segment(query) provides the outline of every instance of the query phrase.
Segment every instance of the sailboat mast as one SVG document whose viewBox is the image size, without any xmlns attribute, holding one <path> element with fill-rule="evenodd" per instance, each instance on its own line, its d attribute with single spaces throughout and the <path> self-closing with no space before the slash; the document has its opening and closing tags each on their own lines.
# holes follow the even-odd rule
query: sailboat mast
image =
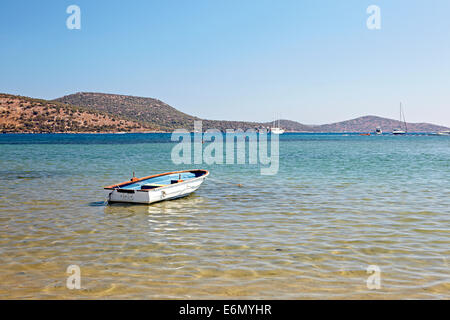
<svg viewBox="0 0 450 320">
<path fill-rule="evenodd" d="M 407 125 L 405 117 L 405 113 L 403 111 L 403 118 L 405 126 L 405 132 L 409 132 L 408 131 Z"/>
<path fill-rule="evenodd" d="M 403 120 L 405 128 L 405 132 L 407 132 L 407 126 L 405 117 L 404 113 L 402 109 L 402 103 L 400 103 L 400 121 L 402 121 Z"/>
</svg>

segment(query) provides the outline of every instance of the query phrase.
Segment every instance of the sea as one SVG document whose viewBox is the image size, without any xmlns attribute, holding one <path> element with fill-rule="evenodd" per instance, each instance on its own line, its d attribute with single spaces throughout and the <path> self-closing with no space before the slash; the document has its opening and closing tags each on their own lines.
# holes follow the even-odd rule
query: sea
<svg viewBox="0 0 450 320">
<path fill-rule="evenodd" d="M 311 134 L 287 133 L 279 136 L 279 168 L 275 175 L 262 175 L 259 164 L 174 164 L 170 153 L 178 143 L 171 141 L 171 134 L 0 134 L 0 255 L 0 299 L 450 299 L 450 136 L 435 136 L 426 134 L 366 136 L 355 134 Z M 129 180 L 134 173 L 139 177 L 165 172 L 195 168 L 210 170 L 210 176 L 195 193 L 185 198 L 148 205 L 108 204 L 103 187 Z"/>
</svg>

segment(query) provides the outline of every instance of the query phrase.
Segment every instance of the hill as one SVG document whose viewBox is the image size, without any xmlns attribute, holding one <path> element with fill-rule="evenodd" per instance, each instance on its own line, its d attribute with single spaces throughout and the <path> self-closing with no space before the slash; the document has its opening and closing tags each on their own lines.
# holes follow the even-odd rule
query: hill
<svg viewBox="0 0 450 320">
<path fill-rule="evenodd" d="M 384 132 L 392 132 L 393 129 L 398 128 L 404 128 L 404 123 L 396 120 L 374 116 L 364 116 L 354 119 L 335 123 L 315 126 L 312 127 L 314 131 L 319 132 L 373 132 L 377 126 L 381 127 Z M 407 123 L 408 132 L 436 132 L 445 130 L 449 129 L 445 127 L 427 123 Z"/>
<path fill-rule="evenodd" d="M 193 130 L 194 120 L 203 120 L 202 126 L 204 130 L 215 128 L 224 131 L 227 129 L 236 129 L 240 128 L 245 130 L 251 128 L 261 128 L 264 124 L 253 122 L 206 120 L 186 114 L 157 99 L 123 95 L 83 92 L 61 97 L 53 101 L 67 104 L 81 106 L 94 110 L 104 112 L 131 120 L 139 123 L 144 126 L 159 127 L 161 130 L 170 131 L 181 128 L 189 130 Z"/>
<path fill-rule="evenodd" d="M 167 132 L 182 128 L 192 131 L 195 120 L 202 120 L 203 130 L 214 128 L 223 131 L 230 129 L 253 129 L 270 128 L 273 124 L 269 122 L 263 123 L 259 122 L 204 120 L 184 113 L 157 99 L 121 95 L 97 93 L 77 93 L 50 101 L 6 94 L 0 94 L 0 132 L 104 132 L 146 132 L 150 131 Z M 403 125 L 400 121 L 374 116 L 365 116 L 360 118 L 329 124 L 312 126 L 289 120 L 280 120 L 280 126 L 288 132 L 373 132 L 378 125 L 385 132 L 390 132 L 394 129 Z M 449 129 L 444 127 L 426 123 L 408 123 L 408 132 L 437 132 Z"/>
<path fill-rule="evenodd" d="M 158 99 L 131 96 L 99 93 L 81 92 L 53 100 L 62 103 L 86 107 L 92 110 L 104 112 L 133 121 L 137 122 L 144 126 L 156 127 L 166 131 L 170 131 L 188 125 L 192 128 L 194 120 L 201 120 L 197 118 L 181 112 Z"/>
<path fill-rule="evenodd" d="M 25 133 L 38 133 L 75 132 L 79 133 L 90 132 L 136 132 L 156 130 L 157 128 L 142 125 L 132 121 L 100 112 L 86 109 L 82 107 L 63 104 L 61 103 L 6 94 L 0 94 L 0 132 Z"/>
</svg>

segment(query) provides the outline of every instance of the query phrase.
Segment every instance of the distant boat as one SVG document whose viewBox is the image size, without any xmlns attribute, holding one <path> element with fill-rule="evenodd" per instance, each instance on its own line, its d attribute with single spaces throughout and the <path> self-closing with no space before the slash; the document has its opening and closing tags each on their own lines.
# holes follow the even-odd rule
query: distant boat
<svg viewBox="0 0 450 320">
<path fill-rule="evenodd" d="M 284 129 L 277 127 L 273 127 L 275 128 L 271 128 L 271 133 L 276 134 L 282 134 L 286 131 Z"/>
<path fill-rule="evenodd" d="M 450 136 L 450 130 L 445 130 L 447 131 L 442 131 L 437 133 L 438 135 L 449 136 Z"/>
<path fill-rule="evenodd" d="M 371 134 L 369 133 L 361 133 L 360 136 L 371 136 Z"/>
<path fill-rule="evenodd" d="M 397 135 L 405 135 L 407 132 L 407 125 L 405 119 L 404 113 L 402 108 L 402 104 L 400 102 L 400 122 L 404 121 L 403 122 L 405 127 L 405 130 L 404 130 L 401 128 L 395 128 L 392 133 L 392 134 Z"/>
<path fill-rule="evenodd" d="M 378 126 L 375 131 L 376 134 L 378 135 L 382 135 L 383 133 L 381 127 Z"/>
<path fill-rule="evenodd" d="M 158 174 L 138 179 L 133 174 L 133 178 L 129 181 L 118 184 L 105 187 L 104 188 L 108 193 L 108 202 L 131 203 L 147 204 L 184 197 L 196 191 L 204 181 L 209 174 L 208 170 L 185 170 Z"/>
<path fill-rule="evenodd" d="M 286 131 L 280 127 L 280 121 L 279 118 L 276 124 L 276 121 L 274 121 L 273 126 L 270 130 L 271 133 L 280 135 L 281 134 L 282 134 Z"/>
<path fill-rule="evenodd" d="M 405 135 L 406 133 L 406 132 L 400 129 L 394 129 L 392 133 L 392 134 L 397 135 Z"/>
</svg>

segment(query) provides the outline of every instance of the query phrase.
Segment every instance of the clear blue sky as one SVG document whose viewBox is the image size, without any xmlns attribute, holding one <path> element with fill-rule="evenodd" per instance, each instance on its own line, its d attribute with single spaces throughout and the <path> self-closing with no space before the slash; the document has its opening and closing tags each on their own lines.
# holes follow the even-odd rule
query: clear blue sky
<svg viewBox="0 0 450 320">
<path fill-rule="evenodd" d="M 156 1 L 83 0 L 57 1 L 1 0 L 0 8 L 0 92 L 44 98 L 54 98 L 80 91 L 108 92 L 158 98 L 187 113 L 212 119 L 270 121 L 277 115 L 308 124 L 330 123 L 369 114 L 397 118 L 399 101 L 405 104 L 407 122 L 425 121 L 450 126 L 450 1 L 362 0 L 272 0 L 239 1 L 229 0 Z M 81 30 L 67 30 L 66 25 L 66 7 L 76 3 L 81 9 Z M 371 3 L 381 7 L 381 30 L 371 31 L 366 28 L 367 8 Z"/>
</svg>

